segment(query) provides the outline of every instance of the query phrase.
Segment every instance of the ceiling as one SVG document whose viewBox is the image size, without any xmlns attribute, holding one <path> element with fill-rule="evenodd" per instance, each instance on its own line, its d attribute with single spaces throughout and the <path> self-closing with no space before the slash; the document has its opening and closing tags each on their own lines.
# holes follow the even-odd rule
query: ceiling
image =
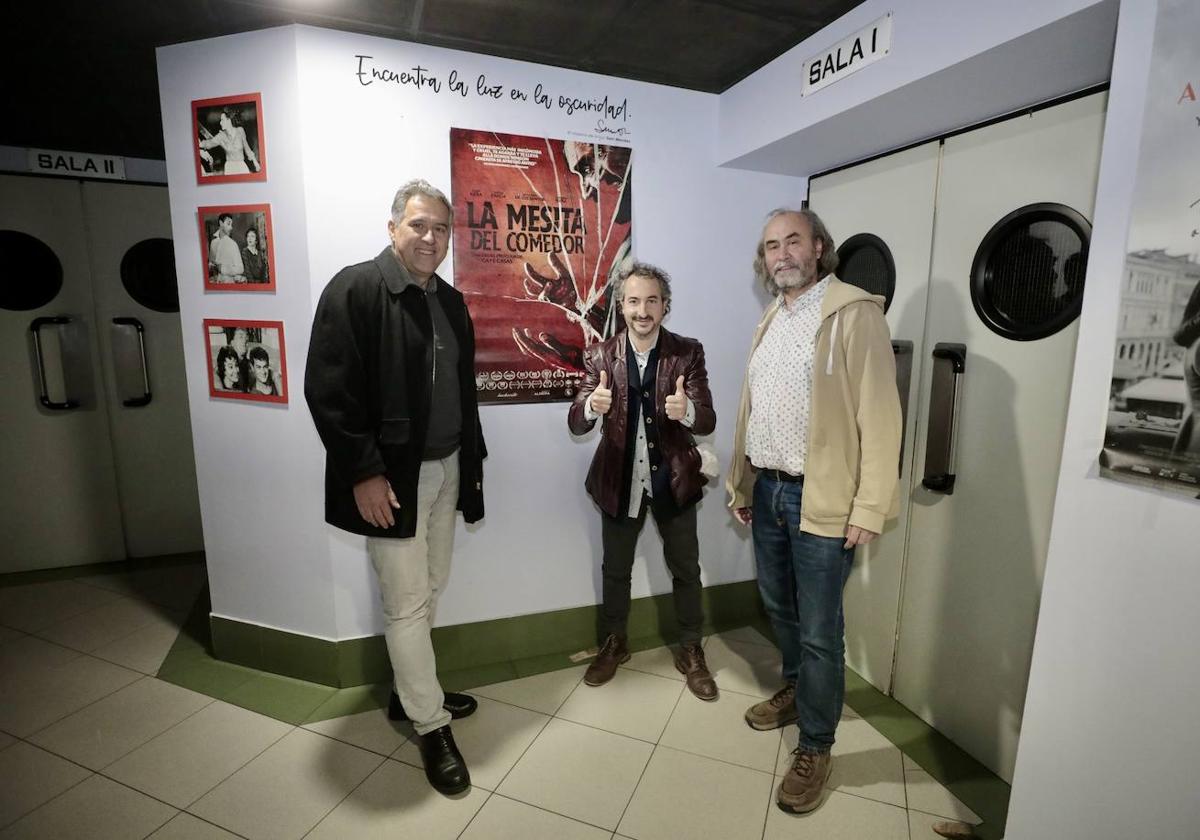
<svg viewBox="0 0 1200 840">
<path fill-rule="evenodd" d="M 154 49 L 158 46 L 295 23 L 339 29 L 709 92 L 723 91 L 859 4 L 860 0 L 445 0 L 76 0 L 15 3 L 5 14 L 7 35 L 1 51 L 6 120 L 0 121 L 0 144 L 162 159 L 163 147 Z M 236 68 L 213 66 L 214 75 L 236 75 Z"/>
</svg>

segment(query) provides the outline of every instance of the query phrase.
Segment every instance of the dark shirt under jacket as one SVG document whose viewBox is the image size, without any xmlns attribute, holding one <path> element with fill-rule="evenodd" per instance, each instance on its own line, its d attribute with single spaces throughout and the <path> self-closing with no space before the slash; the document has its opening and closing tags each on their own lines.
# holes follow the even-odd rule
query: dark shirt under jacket
<svg viewBox="0 0 1200 840">
<path fill-rule="evenodd" d="M 657 424 L 662 454 L 662 468 L 668 471 L 671 497 L 680 510 L 697 501 L 708 479 L 700 473 L 700 457 L 692 434 L 706 435 L 715 429 L 716 417 L 708 384 L 703 347 L 697 340 L 676 335 L 660 327 L 652 423 Z M 604 513 L 612 517 L 625 515 L 620 500 L 628 500 L 630 475 L 626 469 L 628 436 L 637 434 L 629 429 L 627 334 L 624 330 L 584 353 L 584 376 L 568 413 L 568 425 L 573 434 L 584 434 L 594 426 L 585 417 L 585 402 L 599 382 L 600 371 L 605 371 L 612 394 L 612 407 L 603 419 L 601 438 L 585 482 L 589 494 Z M 692 429 L 666 417 L 665 398 L 674 392 L 677 378 L 681 375 L 685 377 L 685 393 L 694 405 L 695 417 Z"/>
<path fill-rule="evenodd" d="M 305 396 L 327 454 L 325 482 L 326 521 L 335 526 L 365 536 L 406 538 L 415 535 L 417 482 L 428 438 L 434 388 L 435 350 L 431 309 L 423 289 L 414 283 L 389 247 L 372 260 L 340 270 L 323 292 L 315 313 L 305 376 Z M 462 433 L 459 442 L 460 481 L 458 506 L 468 524 L 483 518 L 482 463 L 486 450 L 479 421 L 475 387 L 473 326 L 461 293 L 434 275 L 436 300 L 448 322 L 459 352 L 456 368 Z M 378 474 L 385 475 L 401 504 L 393 528 L 376 528 L 361 518 L 353 497 L 353 484 Z"/>
<path fill-rule="evenodd" d="M 438 300 L 437 289 L 441 284 L 432 276 L 425 291 L 432 319 L 433 333 L 436 345 L 433 379 L 433 396 L 427 437 L 423 457 L 425 461 L 447 457 L 457 449 L 461 436 L 462 415 L 460 402 L 457 398 L 460 386 L 457 367 L 459 360 L 459 349 L 452 327 Z"/>
</svg>

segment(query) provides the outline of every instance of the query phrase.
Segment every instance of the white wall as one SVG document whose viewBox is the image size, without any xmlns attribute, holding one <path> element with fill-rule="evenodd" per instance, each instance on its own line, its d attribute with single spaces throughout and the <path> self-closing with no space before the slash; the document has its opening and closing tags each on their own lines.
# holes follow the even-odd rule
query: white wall
<svg viewBox="0 0 1200 840">
<path fill-rule="evenodd" d="M 295 37 L 292 29 L 275 29 L 229 38 L 160 48 L 158 66 L 171 214 L 179 289 L 181 321 L 201 512 L 214 613 L 330 638 L 335 631 L 334 610 L 330 595 L 331 577 L 319 492 L 324 476 L 318 441 L 301 397 L 303 362 L 311 320 L 301 146 L 287 127 L 299 123 Z M 210 398 L 203 318 L 282 320 L 288 361 L 288 406 Z M 278 293 L 204 293 L 197 206 L 264 203 L 271 203 Z M 268 182 L 196 185 L 191 100 L 261 91 L 266 119 Z"/>
<path fill-rule="evenodd" d="M 1097 457 L 1103 441 L 1131 203 L 1134 192 L 1156 8 L 1150 0 L 1123 0 L 1115 54 L 1092 242 L 1055 512 L 1006 835 L 1011 840 L 1158 837 L 1195 837 L 1200 831 L 1200 796 L 1196 795 L 1200 755 L 1200 665 L 1195 646 L 1200 630 L 1200 502 L 1097 479 Z"/>
<path fill-rule="evenodd" d="M 921 0 L 909 3 L 868 0 L 721 95 L 717 157 L 729 166 L 805 176 L 1097 84 L 1108 78 L 1117 0 Z M 800 81 L 807 76 L 806 61 L 889 12 L 893 12 L 891 52 L 886 57 L 801 100 Z"/>
<path fill-rule="evenodd" d="M 726 464 L 748 341 L 764 302 L 751 288 L 750 264 L 762 217 L 773 206 L 799 203 L 805 188 L 800 179 L 720 169 L 715 160 L 717 96 L 365 36 L 296 27 L 161 49 L 160 75 L 183 318 L 214 613 L 327 638 L 350 638 L 382 631 L 375 585 L 360 539 L 322 525 L 322 451 L 300 389 L 312 312 L 323 285 L 344 265 L 372 258 L 385 244 L 390 201 L 398 184 L 418 175 L 449 191 L 449 130 L 452 126 L 559 138 L 594 132 L 596 117 L 510 101 L 452 95 L 444 84 L 452 69 L 472 85 L 479 73 L 504 86 L 531 89 L 539 82 L 555 95 L 628 97 L 634 168 L 634 241 L 636 258 L 660 264 L 674 276 L 674 300 L 667 327 L 705 342 L 719 425 L 711 441 Z M 450 585 L 439 606 L 438 623 L 446 625 L 598 603 L 599 514 L 581 487 L 596 439 L 573 440 L 566 429 L 566 403 L 488 406 L 480 410 L 490 455 L 485 464 L 486 520 L 459 530 Z M 201 294 L 188 266 L 200 266 L 194 207 L 222 202 L 270 201 L 274 210 L 279 282 L 275 296 Z M 208 399 L 200 320 L 216 315 L 285 319 L 291 388 L 290 405 L 279 409 Z M 269 179 L 265 184 L 196 186 L 191 155 L 189 101 L 262 89 L 266 116 Z M 753 577 L 748 536 L 733 529 L 717 480 L 701 504 L 701 562 L 708 585 Z M 419 66 L 444 81 L 441 93 L 357 79 L 357 55 L 371 55 L 373 65 L 402 71 Z M 647 525 L 634 582 L 634 597 L 670 591 L 656 532 Z M 267 491 L 273 501 L 257 516 L 266 538 L 255 539 L 246 510 L 253 495 Z M 252 428 L 256 446 L 229 446 L 229 428 Z M 212 67 L 238 67 L 236 78 L 213 74 Z M 441 273 L 452 279 L 452 253 Z"/>
</svg>

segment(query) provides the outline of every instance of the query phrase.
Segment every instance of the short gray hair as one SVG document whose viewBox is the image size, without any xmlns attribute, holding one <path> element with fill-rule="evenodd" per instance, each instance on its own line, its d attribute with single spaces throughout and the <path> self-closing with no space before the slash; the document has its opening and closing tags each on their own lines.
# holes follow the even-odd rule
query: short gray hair
<svg viewBox="0 0 1200 840">
<path fill-rule="evenodd" d="M 623 299 L 626 282 L 630 277 L 637 276 L 653 279 L 659 284 L 661 297 L 665 307 L 669 308 L 671 297 L 671 282 L 668 274 L 665 270 L 648 263 L 634 262 L 621 271 L 613 285 L 613 300 L 618 306 Z"/>
<path fill-rule="evenodd" d="M 825 224 L 816 213 L 807 208 L 797 209 L 777 208 L 768 213 L 764 223 L 764 227 L 777 217 L 783 215 L 797 215 L 807 220 L 812 238 L 822 243 L 822 250 L 817 267 L 817 278 L 822 279 L 836 270 L 839 260 L 834 241 Z M 753 264 L 755 279 L 762 284 L 771 296 L 779 295 L 780 289 L 773 279 L 766 265 L 764 243 L 761 234 Z"/>
<path fill-rule="evenodd" d="M 454 209 L 450 201 L 442 191 L 423 179 L 413 179 L 402 185 L 397 192 L 393 201 L 391 209 L 391 218 L 398 225 L 403 219 L 407 204 L 413 197 L 419 195 L 442 202 L 447 208 L 452 225 L 454 218 Z"/>
</svg>

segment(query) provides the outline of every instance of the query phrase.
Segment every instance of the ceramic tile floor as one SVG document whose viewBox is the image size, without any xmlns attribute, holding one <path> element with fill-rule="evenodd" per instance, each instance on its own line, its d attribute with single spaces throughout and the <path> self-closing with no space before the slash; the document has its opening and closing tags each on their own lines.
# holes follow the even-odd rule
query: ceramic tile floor
<svg viewBox="0 0 1200 840">
<path fill-rule="evenodd" d="M 704 703 L 689 695 L 665 648 L 639 652 L 608 686 L 593 689 L 582 683 L 583 666 L 478 687 L 479 712 L 453 727 L 472 772 L 474 787 L 449 799 L 428 788 L 409 726 L 390 723 L 380 708 L 296 726 L 154 677 L 203 581 L 203 567 L 194 565 L 0 587 L 0 832 L 0 840 L 12 838 L 353 838 L 650 840 L 796 838 L 900 840 L 932 839 L 931 824 L 940 817 L 977 822 L 980 818 L 867 721 L 845 709 L 826 803 L 812 815 L 797 818 L 777 810 L 772 799 L 796 736 L 794 730 L 759 733 L 743 724 L 743 709 L 773 691 L 779 663 L 774 646 L 750 627 L 709 637 L 705 648 L 722 692 L 717 703 Z"/>
</svg>

